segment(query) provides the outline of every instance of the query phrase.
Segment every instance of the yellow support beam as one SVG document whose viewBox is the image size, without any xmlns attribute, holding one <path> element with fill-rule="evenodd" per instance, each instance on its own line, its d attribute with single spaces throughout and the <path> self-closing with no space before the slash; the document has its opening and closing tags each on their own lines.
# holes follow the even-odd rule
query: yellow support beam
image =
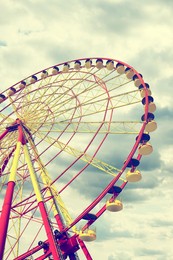
<svg viewBox="0 0 173 260">
<path fill-rule="evenodd" d="M 121 170 L 96 158 L 95 156 L 93 159 L 93 157 L 87 154 L 61 142 L 49 136 L 44 137 L 43 135 L 39 134 L 40 135 L 36 134 L 37 137 L 41 138 L 45 137 L 44 138 L 44 140 L 63 151 L 75 157 L 76 158 L 80 157 L 80 161 L 81 160 L 99 169 L 100 170 L 113 176 L 116 176 Z M 119 180 L 126 181 L 125 179 L 121 178 Z"/>
<path fill-rule="evenodd" d="M 16 175 L 18 164 L 20 153 L 21 146 L 21 142 L 19 140 L 17 143 L 15 152 L 12 165 L 10 172 L 9 181 L 11 181 L 15 182 L 16 179 Z"/>
<path fill-rule="evenodd" d="M 48 172 L 44 165 L 43 164 L 38 154 L 38 153 L 37 149 L 35 145 L 32 141 L 33 140 L 29 139 L 29 142 L 32 148 L 32 150 L 34 153 L 36 160 L 37 164 L 38 163 L 41 175 L 41 178 L 45 187 L 47 187 L 46 191 L 46 195 L 53 197 L 53 199 L 50 199 L 49 202 L 50 202 L 52 211 L 55 217 L 59 212 L 62 214 L 62 215 L 66 225 L 66 227 L 70 226 L 70 225 L 73 221 L 69 213 L 66 208 L 64 203 L 55 186 L 56 185 L 51 184 L 53 181 L 50 177 Z M 74 225 L 72 229 L 76 234 L 77 230 L 77 229 Z"/>
<path fill-rule="evenodd" d="M 23 149 L 27 165 L 28 165 L 28 167 L 31 179 L 33 185 L 34 191 L 36 195 L 37 201 L 39 202 L 43 201 L 39 185 L 37 179 L 32 163 L 28 149 L 26 143 L 24 146 L 23 144 Z"/>
</svg>

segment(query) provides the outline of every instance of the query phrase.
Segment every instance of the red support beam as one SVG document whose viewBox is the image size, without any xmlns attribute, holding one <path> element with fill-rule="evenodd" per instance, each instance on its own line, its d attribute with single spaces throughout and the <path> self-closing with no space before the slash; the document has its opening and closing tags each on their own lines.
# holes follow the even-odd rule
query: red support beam
<svg viewBox="0 0 173 260">
<path fill-rule="evenodd" d="M 12 182 L 8 182 L 6 192 L 5 198 L 3 203 L 1 216 L 0 221 L 0 233 L 1 231 L 0 240 L 0 259 L 3 259 L 3 257 L 5 246 L 6 239 L 8 227 L 9 220 L 11 207 L 12 203 L 13 194 L 15 185 L 15 182 L 11 181 Z"/>
<path fill-rule="evenodd" d="M 81 239 L 80 240 L 78 236 L 77 239 L 82 250 L 87 260 L 93 260 L 93 259 L 90 254 L 86 246 L 82 240 Z"/>
<path fill-rule="evenodd" d="M 55 260 L 59 260 L 61 259 L 59 255 L 57 247 L 58 247 L 58 246 L 55 241 L 49 221 L 47 213 L 43 201 L 40 201 L 38 204 L 43 221 L 47 236 L 51 252 L 53 256 L 53 259 Z"/>
</svg>

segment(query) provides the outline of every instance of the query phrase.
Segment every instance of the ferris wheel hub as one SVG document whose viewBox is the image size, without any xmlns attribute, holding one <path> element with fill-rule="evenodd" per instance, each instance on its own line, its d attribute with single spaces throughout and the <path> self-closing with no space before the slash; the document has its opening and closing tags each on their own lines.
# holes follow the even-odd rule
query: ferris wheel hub
<svg viewBox="0 0 173 260">
<path fill-rule="evenodd" d="M 45 102 L 40 102 L 33 104 L 29 103 L 23 108 L 22 109 L 19 114 L 20 115 L 20 119 L 23 125 L 25 125 L 28 130 L 33 133 L 35 132 L 42 127 L 43 127 L 46 122 L 48 122 L 51 124 L 53 124 L 53 120 L 54 118 L 48 105 L 48 102 L 44 101 Z"/>
</svg>

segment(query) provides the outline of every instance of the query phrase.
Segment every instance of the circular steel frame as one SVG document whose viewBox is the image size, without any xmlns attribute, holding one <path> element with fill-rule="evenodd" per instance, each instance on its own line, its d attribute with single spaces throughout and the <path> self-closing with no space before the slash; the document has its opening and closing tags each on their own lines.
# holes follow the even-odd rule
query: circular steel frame
<svg viewBox="0 0 173 260">
<path fill-rule="evenodd" d="M 149 102 L 154 100 L 148 94 L 149 85 L 145 83 L 142 76 L 131 66 L 119 60 L 95 57 L 93 58 L 84 58 L 61 63 L 35 73 L 12 86 L 1 93 L 0 98 L 1 108 L 0 145 L 1 149 L 0 156 L 0 168 L 2 200 L 4 198 L 1 214 L 1 228 L 5 226 L 1 240 L 1 258 L 21 260 L 33 255 L 40 259 L 45 259 L 53 255 L 54 259 L 78 259 L 77 252 L 81 247 L 86 259 L 92 259 L 84 243 L 79 237 L 79 231 L 77 226 L 85 216 L 93 215 L 90 211 L 95 210 L 94 217 L 88 219 L 81 229 L 86 231 L 106 211 L 104 199 L 114 185 L 119 185 L 121 192 L 127 184 L 124 173 L 128 166 L 134 171 L 137 167 L 130 162 L 135 158 L 140 163 L 142 156 L 138 152 L 138 148 L 142 135 L 146 133 L 145 128 L 149 121 L 148 114 Z M 80 178 L 90 165 L 104 173 L 108 173 L 110 178 L 104 187 L 103 183 L 98 195 L 90 200 L 90 204 L 80 211 L 72 219 L 61 198 L 66 190 Z M 124 134 L 130 137 L 135 135 L 132 147 L 128 148 L 120 168 L 95 158 L 110 135 L 113 141 L 115 136 Z M 39 228 L 23 252 L 20 246 L 30 224 L 31 228 L 34 222 Z M 52 163 L 56 164 L 65 160 L 63 153 L 72 155 L 75 159 L 65 161 L 63 166 L 59 173 L 49 175 L 48 170 Z M 129 111 L 125 120 L 116 120 L 116 112 L 125 108 Z M 142 112 L 142 122 L 138 114 L 132 120 L 129 115 L 131 108 Z M 84 149 L 78 150 L 78 143 L 82 134 L 86 137 L 81 142 Z M 41 243 L 39 240 L 42 232 L 44 226 L 47 236 Z M 140 94 L 141 88 L 145 93 L 145 105 Z M 113 193 L 109 200 L 115 199 L 120 193 Z M 71 177 L 65 178 L 71 171 L 75 172 Z M 127 72 L 131 70 L 131 76 L 127 78 Z M 60 235 L 54 235 L 53 229 L 59 229 L 55 233 Z M 89 68 L 85 65 L 91 62 Z M 100 209 L 96 207 L 99 203 Z M 85 162 L 80 165 L 80 161 Z"/>
</svg>

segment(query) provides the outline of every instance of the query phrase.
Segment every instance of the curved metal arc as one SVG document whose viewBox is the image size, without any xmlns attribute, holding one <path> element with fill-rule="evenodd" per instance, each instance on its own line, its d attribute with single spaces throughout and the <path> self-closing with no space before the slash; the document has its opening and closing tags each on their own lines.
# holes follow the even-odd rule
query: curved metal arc
<svg viewBox="0 0 173 260">
<path fill-rule="evenodd" d="M 83 77 L 82 80 L 81 80 L 74 85 L 76 85 L 82 82 L 83 81 Z M 78 72 L 73 72 L 73 75 L 71 76 L 73 76 Z M 100 85 L 100 81 L 97 80 L 96 84 L 97 83 L 98 84 L 99 83 Z M 69 77 L 71 78 L 66 79 L 66 81 L 67 81 L 73 77 Z M 90 73 L 86 72 L 85 71 L 86 75 Z M 43 97 L 44 95 L 44 93 L 40 93 L 42 94 Z M 44 82 L 42 79 L 41 82 Z M 39 91 L 39 88 L 36 90 Z M 35 93 L 38 93 L 35 91 L 34 89 Z M 104 76 L 102 79 L 103 81 Z M 75 86 L 71 87 L 74 88 L 74 87 Z M 92 75 L 91 72 L 90 74 Z M 105 83 L 107 82 L 106 80 Z M 82 73 L 84 73 L 83 71 Z M 97 77 L 96 75 L 95 77 Z M 28 92 L 27 94 L 29 94 Z M 111 71 L 111 73 L 112 73 L 112 72 Z M 109 74 L 108 73 L 108 75 L 109 75 Z M 119 75 L 118 74 L 118 76 L 119 76 Z M 105 75 L 105 77 L 106 77 L 106 76 Z M 86 78 L 85 77 L 85 79 L 86 79 Z M 96 83 L 94 83 L 94 84 L 95 84 Z M 125 82 L 125 84 L 126 84 L 126 83 Z M 31 85 L 32 85 L 32 84 L 31 83 Z M 123 85 L 123 84 L 122 83 L 122 85 Z M 40 84 L 40 86 L 41 86 L 41 85 Z M 26 87 L 26 89 L 27 89 L 27 88 Z M 32 92 L 33 92 L 33 91 L 32 90 Z M 25 94 L 26 96 L 26 93 Z M 11 98 L 11 97 L 10 96 L 10 98 Z"/>
<path fill-rule="evenodd" d="M 114 95 L 110 97 L 113 103 L 114 102 L 116 103 L 112 105 L 109 109 L 117 108 L 123 106 L 131 104 L 133 104 L 141 102 L 141 99 L 137 98 L 134 94 L 134 96 L 130 95 L 133 94 L 131 93 L 138 94 L 139 91 L 137 90 L 132 90 L 134 91 L 130 91 L 116 95 Z M 104 92 L 99 95 L 95 96 L 82 103 L 82 107 L 88 106 L 90 105 L 94 105 L 95 107 L 99 105 L 99 109 L 96 110 L 96 112 L 102 112 L 106 110 L 100 110 L 100 107 L 104 106 L 99 102 L 107 102 L 107 95 L 106 97 L 95 101 L 97 98 L 107 94 Z M 68 111 L 68 109 L 66 109 L 60 110 L 61 107 L 64 107 L 64 102 L 63 104 L 62 102 L 60 107 L 58 103 L 58 115 Z M 71 100 L 71 98 L 70 98 L 66 100 L 67 105 L 69 100 L 70 102 Z M 78 93 L 80 94 L 74 96 L 75 98 L 80 96 L 81 93 Z M 69 110 L 76 108 L 74 107 L 70 107 Z M 84 116 L 89 115 L 91 114 L 87 114 Z M 124 98 L 125 100 L 125 101 L 123 100 Z"/>
<path fill-rule="evenodd" d="M 143 126 L 135 143 L 123 166 L 121 170 L 118 174 L 107 186 L 97 198 L 81 213 L 73 222 L 69 227 L 64 230 L 65 232 L 69 230 L 72 226 L 77 224 L 81 219 L 95 207 L 107 193 L 110 189 L 119 179 L 123 173 L 132 157 L 134 154 L 139 144 L 140 140 L 145 128 L 145 124 L 144 122 Z M 126 181 L 125 182 L 126 184 Z"/>
<path fill-rule="evenodd" d="M 141 100 L 137 98 L 133 97 L 132 97 L 128 99 L 126 94 L 119 95 L 120 97 L 121 98 L 114 101 L 118 102 L 116 104 L 112 106 L 107 108 L 107 110 L 111 110 L 117 108 L 123 107 L 128 105 L 132 105 L 141 102 Z M 93 111 L 91 111 L 87 109 L 85 112 L 85 114 L 83 114 L 82 113 L 82 117 L 86 117 L 92 115 L 101 113 L 105 111 L 105 108 L 101 108 L 103 107 L 99 104 L 98 103 L 98 108 Z M 70 107 L 69 109 L 65 109 L 61 111 L 62 110 L 58 110 L 58 112 L 57 116 L 64 115 L 62 114 L 66 113 L 72 109 L 74 109 L 74 107 Z M 95 107 L 96 109 L 97 102 L 95 105 L 95 102 L 91 102 L 91 104 L 86 104 L 86 106 L 91 105 L 93 104 Z M 78 119 L 81 115 L 80 116 L 76 115 L 78 116 L 73 117 L 73 119 Z M 104 99 L 105 103 L 107 100 L 108 99 Z M 111 97 L 112 100 L 115 97 Z M 134 91 L 135 93 L 138 91 Z M 123 102 L 123 98 L 125 99 Z M 83 106 L 85 105 L 84 103 Z"/>
<path fill-rule="evenodd" d="M 31 78 L 32 75 L 22 80 L 27 82 L 27 87 L 21 90 L 17 90 L 17 92 L 15 93 L 15 95 L 18 95 L 18 98 L 17 99 L 15 99 L 15 102 L 17 99 L 21 99 L 21 97 L 19 97 L 19 95 L 23 91 L 24 92 L 23 97 L 24 97 L 32 92 L 35 93 L 35 95 L 38 93 L 39 90 L 42 89 L 42 83 L 44 83 L 44 87 L 47 87 L 47 90 L 49 89 L 50 86 L 47 87 L 47 85 L 49 85 L 52 78 L 56 77 L 56 79 L 63 74 L 62 72 L 55 76 L 55 75 L 50 75 L 46 79 L 49 78 L 49 81 L 48 82 L 46 82 L 46 86 L 45 86 L 45 79 L 38 79 L 38 81 L 36 83 L 40 82 L 39 88 L 37 88 L 37 91 L 35 91 L 35 89 L 33 90 L 30 93 L 29 88 L 30 86 L 35 85 L 35 83 L 30 83 L 29 80 Z M 72 76 L 71 73 L 66 74 L 67 76 L 66 78 L 63 78 L 64 83 L 62 85 L 64 85 L 69 80 L 72 79 L 73 76 L 75 75 L 76 73 L 78 73 L 77 71 L 72 71 Z M 17 83 L 12 86 L 13 87 L 17 86 L 20 82 Z M 44 94 L 47 92 L 45 91 L 45 93 L 41 93 L 41 96 L 44 96 Z M 40 71 L 35 74 L 36 75 L 39 74 L 41 71 Z M 52 83 L 55 83 L 55 78 L 53 82 L 51 82 L 51 85 Z M 85 72 L 87 76 L 89 73 L 88 72 Z M 12 97 L 10 97 L 12 102 Z M 8 107 L 10 104 L 8 105 L 5 108 Z M 53 68 L 53 67 L 50 67 L 50 68 Z M 83 79 L 81 80 L 81 83 Z M 5 91 L 1 93 L 4 93 Z M 14 102 L 14 100 L 13 101 Z"/>
<path fill-rule="evenodd" d="M 86 229 L 91 225 L 100 217 L 101 217 L 101 216 L 106 210 L 106 204 L 104 204 L 104 206 L 95 214 L 97 218 L 92 220 L 90 220 L 83 226 L 82 230 L 85 230 Z M 123 190 L 128 183 L 128 181 L 124 181 L 124 184 L 123 182 L 121 186 L 120 186 L 122 190 L 123 192 Z M 115 194 L 109 199 L 114 199 L 119 196 L 119 194 L 115 195 Z M 140 160 L 142 156 L 143 155 L 138 154 L 137 159 L 137 160 L 141 161 Z"/>
<path fill-rule="evenodd" d="M 148 111 L 146 107 L 145 112 L 146 115 Z M 129 68 L 129 65 L 128 66 Z"/>
</svg>

